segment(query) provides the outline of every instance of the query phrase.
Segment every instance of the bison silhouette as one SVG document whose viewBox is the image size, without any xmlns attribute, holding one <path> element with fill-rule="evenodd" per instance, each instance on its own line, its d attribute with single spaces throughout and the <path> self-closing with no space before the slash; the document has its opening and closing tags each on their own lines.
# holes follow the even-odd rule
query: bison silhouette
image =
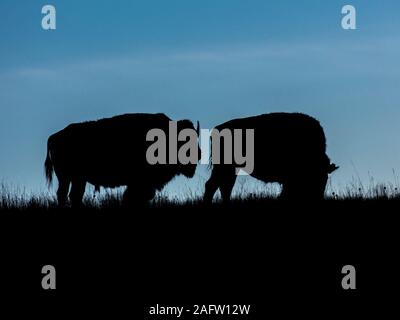
<svg viewBox="0 0 400 320">
<path fill-rule="evenodd" d="M 152 142 L 146 141 L 146 136 L 149 130 L 156 128 L 168 133 L 169 123 L 171 119 L 164 114 L 142 114 L 127 114 L 99 120 L 72 124 L 49 137 L 47 147 L 47 156 L 45 162 L 45 172 L 48 184 L 51 185 L 54 172 L 58 180 L 57 198 L 59 206 L 65 206 L 69 194 L 72 207 L 81 205 L 86 183 L 92 183 L 98 191 L 100 186 L 109 187 L 127 186 L 123 198 L 124 204 L 142 204 L 152 199 L 156 191 L 160 189 L 175 176 L 181 174 L 189 178 L 193 177 L 197 164 L 149 164 L 146 158 L 146 150 Z M 179 120 L 177 124 L 177 130 L 190 129 L 195 130 L 191 120 Z M 185 142 L 177 142 L 178 147 Z M 197 125 L 197 136 L 200 128 Z"/>
<path fill-rule="evenodd" d="M 246 118 L 234 119 L 219 125 L 215 128 L 219 131 L 226 129 L 232 130 L 237 129 L 254 129 L 254 168 L 250 175 L 264 182 L 279 182 L 282 186 L 281 197 L 285 199 L 300 199 L 309 200 L 322 199 L 324 196 L 328 175 L 338 168 L 335 164 L 331 163 L 329 158 L 326 154 L 326 139 L 323 129 L 317 120 L 307 115 L 299 113 L 271 113 Z M 222 160 L 217 164 L 212 164 L 212 173 L 205 187 L 204 202 L 211 202 L 216 191 L 220 189 L 222 201 L 229 201 L 236 178 L 235 163 L 227 164 Z M 223 157 L 224 144 L 221 138 L 220 149 L 220 156 Z"/>
</svg>

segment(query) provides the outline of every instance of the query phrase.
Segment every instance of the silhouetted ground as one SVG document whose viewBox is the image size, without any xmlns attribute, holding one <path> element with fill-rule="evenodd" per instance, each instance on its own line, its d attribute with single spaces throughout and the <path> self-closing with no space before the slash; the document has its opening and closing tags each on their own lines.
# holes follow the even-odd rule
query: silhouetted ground
<svg viewBox="0 0 400 320">
<path fill-rule="evenodd" d="M 236 200 L 228 204 L 217 203 L 206 207 L 198 202 L 190 202 L 182 205 L 160 202 L 149 208 L 123 209 L 115 199 L 104 203 L 102 207 L 88 206 L 80 209 L 45 207 L 36 201 L 23 208 L 2 208 L 0 214 L 3 279 L 1 287 L 12 297 L 14 291 L 21 300 L 21 293 L 28 298 L 39 295 L 43 306 L 50 302 L 60 308 L 82 305 L 89 309 L 108 308 L 115 302 L 119 306 L 111 309 L 116 313 L 127 308 L 138 313 L 138 319 L 152 319 L 143 314 L 147 307 L 154 304 L 254 304 L 253 319 L 264 319 L 278 311 L 283 319 L 289 313 L 301 314 L 321 308 L 342 314 L 343 308 L 368 308 L 370 302 L 382 298 L 389 303 L 398 296 L 396 289 L 400 283 L 398 255 L 399 237 L 397 217 L 399 213 L 400 199 L 381 199 L 371 200 L 360 199 L 342 200 L 327 200 L 320 203 L 288 203 L 271 199 Z M 57 289 L 55 293 L 41 290 L 41 267 L 46 264 L 54 264 L 57 271 Z M 341 268 L 348 264 L 355 265 L 357 272 L 357 290 L 345 292 L 341 287 Z M 94 297 L 95 305 L 87 300 Z"/>
</svg>

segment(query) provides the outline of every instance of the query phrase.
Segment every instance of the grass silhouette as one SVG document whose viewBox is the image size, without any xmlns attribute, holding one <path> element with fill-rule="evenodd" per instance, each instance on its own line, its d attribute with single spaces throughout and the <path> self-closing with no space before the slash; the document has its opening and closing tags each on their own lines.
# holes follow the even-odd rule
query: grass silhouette
<svg viewBox="0 0 400 320">
<path fill-rule="evenodd" d="M 392 204 L 396 203 L 400 203 L 400 195 L 399 188 L 396 184 L 390 183 L 373 183 L 373 180 L 367 187 L 356 181 L 354 181 L 341 190 L 337 190 L 329 185 L 323 202 L 330 206 L 334 203 L 351 204 L 353 205 L 358 202 L 369 203 L 377 203 L 388 202 Z M 30 194 L 24 190 L 17 188 L 13 188 L 3 183 L 0 186 L 0 212 L 28 212 L 41 211 L 54 212 L 71 209 L 68 204 L 65 209 L 58 208 L 56 197 L 48 191 L 41 194 Z M 230 206 L 230 205 L 242 207 L 244 209 L 258 207 L 268 207 L 276 205 L 281 205 L 285 202 L 279 199 L 279 193 L 273 188 L 265 189 L 268 191 L 257 190 L 258 192 L 252 193 L 247 192 L 243 186 L 239 186 L 238 190 L 232 198 L 230 203 L 222 203 L 218 195 L 214 200 L 212 206 L 218 207 Z M 82 209 L 90 211 L 106 211 L 125 210 L 122 204 L 123 190 L 107 190 L 97 194 L 88 194 L 84 197 Z M 188 193 L 179 198 L 168 199 L 161 191 L 144 209 L 182 208 L 182 209 L 203 207 L 202 199 L 197 196 L 188 189 Z"/>
</svg>

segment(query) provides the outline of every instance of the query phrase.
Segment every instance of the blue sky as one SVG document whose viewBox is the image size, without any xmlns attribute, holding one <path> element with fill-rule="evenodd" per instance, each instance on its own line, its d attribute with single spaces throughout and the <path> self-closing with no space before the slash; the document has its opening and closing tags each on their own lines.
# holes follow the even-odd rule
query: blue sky
<svg viewBox="0 0 400 320">
<path fill-rule="evenodd" d="M 380 181 L 394 181 L 393 170 L 400 172 L 400 110 L 399 106 L 400 96 L 400 3 L 396 1 L 273 1 L 239 1 L 235 0 L 203 1 L 73 1 L 1 0 L 0 39 L 0 180 L 31 191 L 46 190 L 43 169 L 47 137 L 70 123 L 100 118 L 128 112 L 164 112 L 174 119 L 187 118 L 200 121 L 202 127 L 209 128 L 228 119 L 276 111 L 297 111 L 311 114 L 321 121 L 327 135 L 329 156 L 342 167 L 331 178 L 334 185 L 343 186 L 357 175 L 367 183 L 369 175 Z M 55 5 L 57 12 L 57 30 L 44 32 L 41 27 L 41 7 L 46 4 Z M 341 25 L 341 7 L 350 3 L 357 8 L 357 30 L 342 30 Z"/>
</svg>

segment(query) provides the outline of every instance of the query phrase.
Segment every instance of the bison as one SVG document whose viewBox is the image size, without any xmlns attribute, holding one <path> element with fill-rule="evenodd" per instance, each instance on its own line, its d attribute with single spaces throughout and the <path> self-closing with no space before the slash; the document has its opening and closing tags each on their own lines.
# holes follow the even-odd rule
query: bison
<svg viewBox="0 0 400 320">
<path fill-rule="evenodd" d="M 288 199 L 302 199 L 306 200 L 317 199 L 322 199 L 324 196 L 328 175 L 338 168 L 335 164 L 331 163 L 329 158 L 326 154 L 326 139 L 323 129 L 318 121 L 310 116 L 299 113 L 271 113 L 246 118 L 234 119 L 219 125 L 215 128 L 220 132 L 225 129 L 233 130 L 238 129 L 254 129 L 254 167 L 250 175 L 264 182 L 279 182 L 282 186 L 281 198 Z M 236 178 L 236 163 L 226 164 L 223 160 L 217 164 L 213 163 L 211 176 L 207 182 L 205 188 L 204 201 L 210 204 L 216 191 L 220 189 L 222 201 L 229 201 Z M 219 145 L 220 157 L 224 154 L 224 144 L 222 138 Z"/>
<path fill-rule="evenodd" d="M 125 204 L 130 204 L 133 200 L 141 204 L 150 200 L 154 197 L 156 191 L 160 189 L 175 176 L 181 174 L 189 178 L 193 177 L 196 167 L 196 163 L 182 164 L 149 164 L 146 155 L 146 151 L 151 143 L 147 141 L 147 133 L 151 130 L 157 128 L 167 133 L 171 119 L 164 114 L 146 114 L 127 114 L 99 120 L 72 124 L 48 138 L 47 149 L 47 156 L 45 162 L 45 174 L 49 185 L 51 185 L 54 172 L 58 180 L 57 198 L 59 206 L 64 206 L 67 200 L 68 192 L 72 206 L 80 206 L 84 194 L 86 183 L 94 184 L 97 191 L 100 186 L 111 187 L 127 186 L 123 199 Z M 196 140 L 198 136 L 199 126 L 196 131 L 191 121 L 187 120 L 181 120 L 176 122 L 178 132 L 184 129 L 190 129 L 197 133 Z M 176 145 L 183 144 L 181 140 Z"/>
</svg>

